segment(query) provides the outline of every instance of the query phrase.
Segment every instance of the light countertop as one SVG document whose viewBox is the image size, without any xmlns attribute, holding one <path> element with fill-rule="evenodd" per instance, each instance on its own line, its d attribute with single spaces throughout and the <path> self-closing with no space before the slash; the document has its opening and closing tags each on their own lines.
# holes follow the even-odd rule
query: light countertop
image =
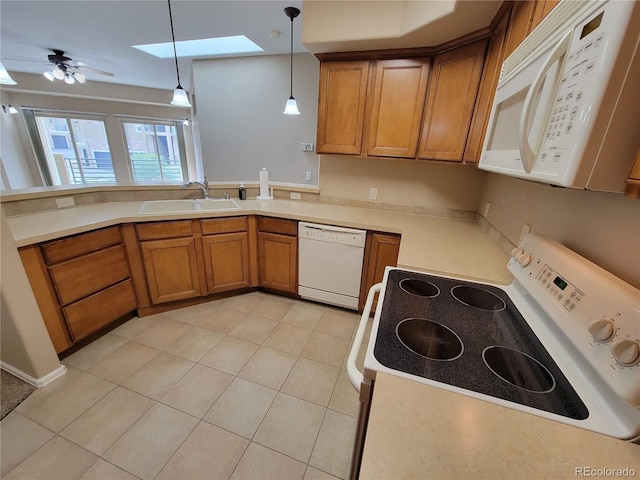
<svg viewBox="0 0 640 480">
<path fill-rule="evenodd" d="M 377 373 L 360 476 L 361 480 L 377 479 L 412 480 L 443 479 L 573 479 L 582 477 L 613 478 L 630 478 L 640 476 L 640 446 L 466 396 L 383 373 Z M 609 474 L 605 475 L 597 474 L 597 469 L 610 469 Z M 628 474 L 616 475 L 615 470 L 627 468 Z"/>
<path fill-rule="evenodd" d="M 239 215 L 256 214 L 401 234 L 402 236 L 398 261 L 398 266 L 452 275 L 476 280 L 507 284 L 511 282 L 512 276 L 506 268 L 507 256 L 474 222 L 448 218 L 327 204 L 276 199 L 267 201 L 248 200 L 238 201 L 242 209 L 222 212 L 196 212 L 184 214 L 138 215 L 142 202 L 115 202 L 73 207 L 31 214 L 6 217 L 17 246 L 23 246 L 121 223 Z"/>
</svg>

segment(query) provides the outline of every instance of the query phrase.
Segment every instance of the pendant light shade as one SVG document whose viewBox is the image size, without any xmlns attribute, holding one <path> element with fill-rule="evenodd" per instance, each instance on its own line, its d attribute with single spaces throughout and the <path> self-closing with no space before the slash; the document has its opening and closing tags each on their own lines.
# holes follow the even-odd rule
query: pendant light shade
<svg viewBox="0 0 640 480">
<path fill-rule="evenodd" d="M 178 84 L 174 92 L 173 98 L 171 102 L 172 105 L 184 107 L 191 107 L 188 97 L 180 82 L 179 70 L 177 56 L 173 23 L 171 7 L 170 0 L 168 0 L 168 4 L 170 20 L 175 63 L 177 76 Z"/>
<path fill-rule="evenodd" d="M 300 9 L 293 7 L 286 7 L 284 10 L 285 14 L 290 18 L 291 22 L 290 59 L 290 96 L 286 103 L 285 110 L 282 112 L 287 115 L 300 115 L 297 104 L 292 92 L 293 80 L 293 23 L 294 19 L 300 14 Z"/>
<path fill-rule="evenodd" d="M 11 77 L 1 62 L 0 65 L 0 84 L 5 85 L 15 85 L 17 84 Z"/>
<path fill-rule="evenodd" d="M 184 107 L 190 107 L 191 105 L 189 101 L 188 97 L 184 89 L 179 85 L 178 85 L 174 91 L 173 98 L 171 102 L 172 105 Z"/>
</svg>

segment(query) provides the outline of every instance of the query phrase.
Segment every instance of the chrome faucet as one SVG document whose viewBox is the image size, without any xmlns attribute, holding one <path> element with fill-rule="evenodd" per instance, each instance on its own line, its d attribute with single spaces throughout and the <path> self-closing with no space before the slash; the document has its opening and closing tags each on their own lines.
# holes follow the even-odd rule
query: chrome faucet
<svg viewBox="0 0 640 480">
<path fill-rule="evenodd" d="M 206 176 L 205 176 L 203 182 L 194 181 L 186 183 L 182 185 L 182 189 L 186 189 L 192 187 L 190 186 L 196 185 L 200 187 L 202 189 L 204 196 L 205 200 L 210 198 L 209 187 Z"/>
</svg>

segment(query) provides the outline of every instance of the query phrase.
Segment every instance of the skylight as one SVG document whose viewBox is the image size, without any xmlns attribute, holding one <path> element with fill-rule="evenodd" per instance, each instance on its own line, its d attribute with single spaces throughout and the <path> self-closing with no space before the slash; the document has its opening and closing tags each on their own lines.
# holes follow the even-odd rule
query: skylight
<svg viewBox="0 0 640 480">
<path fill-rule="evenodd" d="M 182 41 L 176 41 L 176 51 L 178 57 L 190 57 L 224 55 L 257 52 L 261 52 L 264 50 L 244 35 Z M 135 45 L 132 47 L 160 58 L 169 58 L 174 56 L 173 47 L 172 42 L 141 45 Z"/>
</svg>

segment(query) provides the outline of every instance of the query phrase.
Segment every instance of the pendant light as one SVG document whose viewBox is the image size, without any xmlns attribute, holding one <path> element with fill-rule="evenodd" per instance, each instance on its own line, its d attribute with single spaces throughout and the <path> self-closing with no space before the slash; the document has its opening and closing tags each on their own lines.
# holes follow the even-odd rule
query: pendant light
<svg viewBox="0 0 640 480">
<path fill-rule="evenodd" d="M 15 85 L 17 84 L 11 77 L 1 62 L 0 65 L 0 84 L 5 85 Z"/>
<path fill-rule="evenodd" d="M 293 7 L 286 7 L 284 10 L 285 14 L 290 18 L 291 22 L 291 36 L 290 59 L 290 96 L 286 103 L 285 109 L 283 113 L 287 115 L 299 115 L 300 111 L 298 109 L 297 103 L 293 96 L 292 90 L 293 86 L 293 24 L 294 18 L 300 14 L 300 9 Z"/>
<path fill-rule="evenodd" d="M 178 64 L 176 48 L 175 39 L 170 0 L 168 0 L 168 3 L 173 45 L 175 62 L 178 84 L 174 92 L 173 98 L 170 104 L 183 107 L 191 107 L 188 97 L 185 91 L 181 85 L 180 80 Z"/>
</svg>

